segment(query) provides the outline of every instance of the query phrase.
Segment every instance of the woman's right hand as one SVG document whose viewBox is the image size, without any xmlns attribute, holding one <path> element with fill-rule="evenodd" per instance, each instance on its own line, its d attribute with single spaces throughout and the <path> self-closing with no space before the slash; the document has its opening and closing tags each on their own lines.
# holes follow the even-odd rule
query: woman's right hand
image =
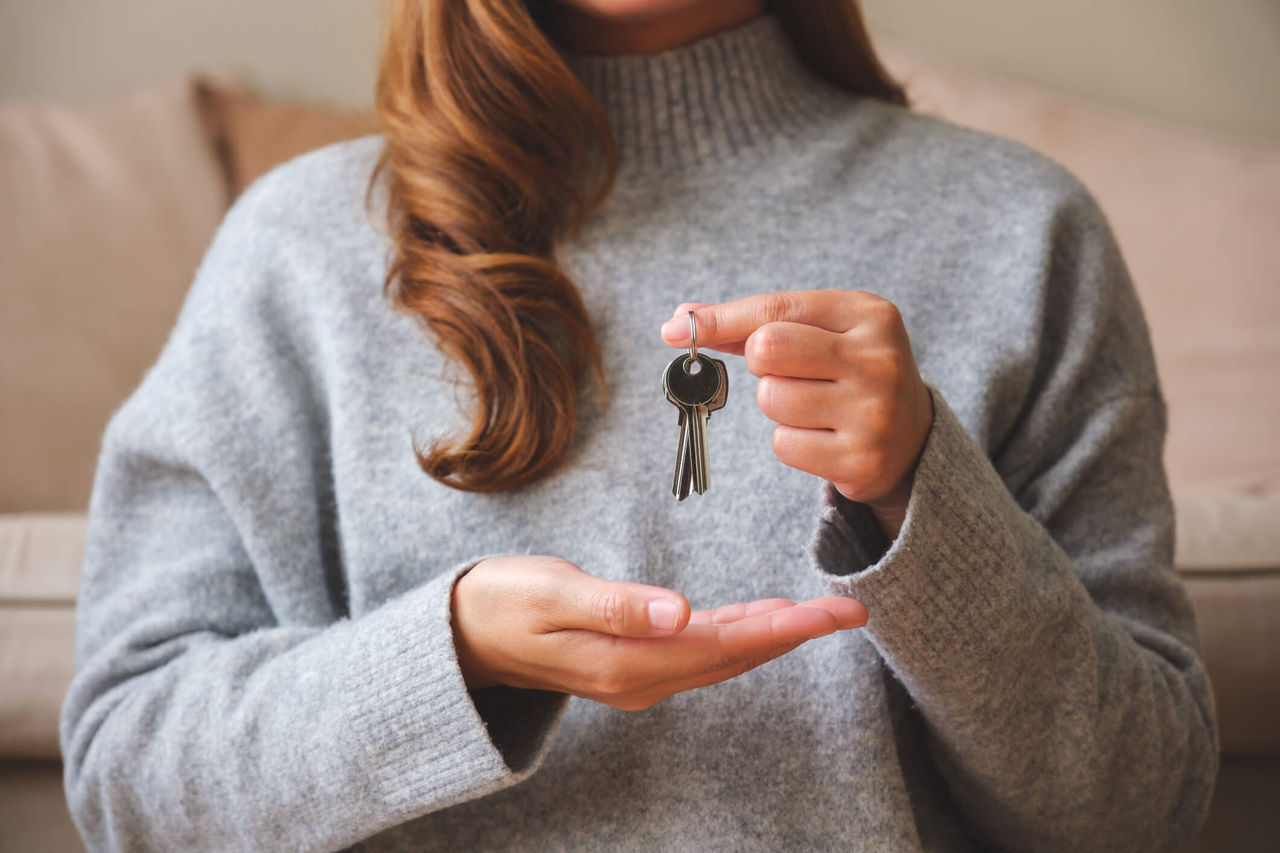
<svg viewBox="0 0 1280 853">
<path fill-rule="evenodd" d="M 786 599 L 770 599 L 694 612 L 683 595 L 660 587 L 595 578 L 567 560 L 545 556 L 508 556 L 483 560 L 460 578 L 453 591 L 453 632 L 460 666 L 469 689 L 501 684 L 573 694 L 625 710 L 642 710 L 675 693 L 727 680 L 794 649 L 808 640 L 866 624 L 867 612 L 861 603 L 846 597 L 822 597 L 798 604 Z"/>
</svg>

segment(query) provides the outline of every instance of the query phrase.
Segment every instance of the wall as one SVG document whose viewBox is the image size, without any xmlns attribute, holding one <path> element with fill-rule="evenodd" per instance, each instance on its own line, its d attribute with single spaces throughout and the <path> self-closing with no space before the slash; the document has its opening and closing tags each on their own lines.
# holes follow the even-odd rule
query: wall
<svg viewBox="0 0 1280 853">
<path fill-rule="evenodd" d="M 1227 135 L 1280 139 L 1280 0 L 962 0 L 862 0 L 869 24 L 874 33 L 958 64 L 1022 80 L 1119 107 L 1133 109 L 1177 123 L 1202 127 Z"/>
<path fill-rule="evenodd" d="M 0 98 L 20 96 L 84 97 L 108 94 L 197 67 L 239 70 L 270 95 L 363 107 L 371 106 L 380 22 L 377 0 L 64 0 L 3 0 L 0 4 Z"/>
<path fill-rule="evenodd" d="M 1225 134 L 1280 139 L 1280 0 L 863 0 L 873 32 L 958 63 Z M 379 29 L 378 0 L 30 0 L 0 2 L 0 97 L 76 97 L 106 94 L 196 66 L 241 69 L 268 94 L 360 107 L 370 105 Z"/>
</svg>

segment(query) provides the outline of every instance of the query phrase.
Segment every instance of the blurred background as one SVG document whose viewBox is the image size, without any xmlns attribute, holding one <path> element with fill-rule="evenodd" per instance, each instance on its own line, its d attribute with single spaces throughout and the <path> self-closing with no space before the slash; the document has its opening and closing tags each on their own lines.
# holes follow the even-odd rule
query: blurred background
<svg viewBox="0 0 1280 853">
<path fill-rule="evenodd" d="M 83 546 L 84 516 L 101 429 L 158 353 L 212 233 L 236 195 L 256 177 L 297 153 L 375 130 L 370 111 L 381 17 L 375 0 L 112 0 L 0 0 L 0 851 L 82 849 L 62 799 L 56 715 L 72 669 L 73 612 Z M 1089 186 L 1113 224 L 1148 318 L 1171 419 L 1165 457 L 1178 515 L 1175 563 L 1193 596 L 1220 717 L 1224 762 L 1209 823 L 1187 850 L 1273 850 L 1280 832 L 1280 526 L 1280 132 L 1280 0 L 969 0 L 864 0 L 864 12 L 889 68 L 905 82 L 918 110 L 1029 144 L 1067 166 Z"/>
<path fill-rule="evenodd" d="M 1210 131 L 1273 140 L 1280 139 L 1280 4 L 1272 0 L 1126 0 L 1120 3 L 1103 0 L 968 0 L 863 0 L 863 9 L 875 36 L 899 40 L 934 57 Z M 276 98 L 304 98 L 352 108 L 371 108 L 379 23 L 374 0 L 301 0 L 193 2 L 189 0 L 114 0 L 108 3 L 63 0 L 23 3 L 8 0 L 0 6 L 0 98 L 110 96 L 168 75 L 180 75 L 195 67 L 241 68 L 264 95 Z"/>
</svg>

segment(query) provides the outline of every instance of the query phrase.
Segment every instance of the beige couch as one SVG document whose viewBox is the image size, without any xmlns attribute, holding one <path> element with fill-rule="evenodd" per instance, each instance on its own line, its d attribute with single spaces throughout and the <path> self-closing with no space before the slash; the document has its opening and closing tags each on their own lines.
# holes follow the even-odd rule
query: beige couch
<svg viewBox="0 0 1280 853">
<path fill-rule="evenodd" d="M 232 81 L 193 77 L 96 104 L 11 103 L 0 107 L 0 276 L 4 308 L 0 321 L 0 619 L 0 850 L 74 850 L 80 845 L 63 804 L 57 738 L 58 708 L 72 670 L 73 611 L 83 546 L 84 514 L 101 429 L 158 352 L 205 247 L 230 200 L 254 177 L 294 153 L 374 129 L 371 116 L 259 101 Z M 1167 462 L 1178 510 L 1176 556 L 1197 608 L 1220 715 L 1224 763 L 1211 818 L 1193 850 L 1267 849 L 1280 835 L 1280 680 L 1280 502 L 1280 251 L 1280 148 L 1217 139 L 931 63 L 889 45 L 886 54 L 924 111 L 1024 141 L 1066 164 L 1092 188 L 1113 222 L 1147 311 L 1171 415 Z"/>
</svg>

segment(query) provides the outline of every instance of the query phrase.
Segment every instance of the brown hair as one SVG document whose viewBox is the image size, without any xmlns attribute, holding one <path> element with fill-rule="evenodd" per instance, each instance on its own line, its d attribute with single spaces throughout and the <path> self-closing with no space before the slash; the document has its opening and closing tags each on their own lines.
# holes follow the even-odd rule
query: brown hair
<svg viewBox="0 0 1280 853">
<path fill-rule="evenodd" d="M 376 88 L 376 105 L 386 142 L 369 183 L 366 204 L 381 170 L 389 168 L 388 221 L 396 250 L 383 287 L 397 309 L 418 319 L 443 353 L 467 369 L 475 399 L 469 435 L 414 448 L 421 469 L 443 484 L 469 491 L 494 491 L 523 485 L 551 471 L 562 461 L 573 440 L 580 384 L 589 372 L 604 388 L 604 371 L 585 307 L 576 287 L 556 263 L 555 250 L 609 197 L 617 168 L 616 144 L 600 105 L 565 62 L 541 23 L 543 0 L 390 0 Z M 772 9 L 800 54 L 818 74 L 852 91 L 906 107 L 906 94 L 878 63 L 856 0 L 775 0 Z"/>
</svg>

